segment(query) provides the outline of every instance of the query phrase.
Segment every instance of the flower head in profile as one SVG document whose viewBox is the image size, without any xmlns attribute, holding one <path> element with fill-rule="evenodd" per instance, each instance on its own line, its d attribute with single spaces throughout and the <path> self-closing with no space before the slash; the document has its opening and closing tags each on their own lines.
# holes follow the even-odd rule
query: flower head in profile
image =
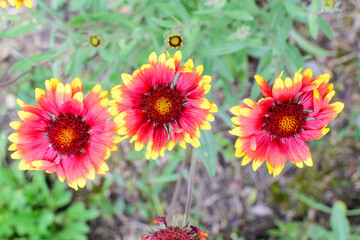
<svg viewBox="0 0 360 240">
<path fill-rule="evenodd" d="M 27 7 L 30 8 L 32 8 L 32 0 L 8 0 L 10 5 L 15 6 L 16 6 L 17 9 L 20 9 L 22 6 L 22 4 Z"/>
<path fill-rule="evenodd" d="M 181 35 L 177 33 L 175 34 L 172 33 L 168 35 L 167 39 L 167 43 L 169 47 L 173 49 L 177 49 L 183 45 L 184 39 Z"/>
<path fill-rule="evenodd" d="M 156 232 L 145 237 L 142 237 L 142 240 L 207 240 L 208 233 L 200 230 L 200 229 L 192 225 L 181 228 L 177 226 L 168 226 L 165 217 L 160 217 L 158 218 L 154 218 L 154 223 L 158 224 L 159 222 L 162 226 L 162 228 L 158 229 Z"/>
<path fill-rule="evenodd" d="M 211 76 L 206 75 L 202 76 L 203 68 L 202 64 L 194 68 L 193 60 L 189 59 L 182 67 L 180 64 L 182 57 L 181 52 L 177 51 L 173 57 L 166 58 L 165 54 L 161 54 L 159 59 L 154 51 L 149 57 L 149 63 L 144 65 L 138 70 L 134 71 L 133 75 L 126 74 L 122 74 L 123 84 L 113 87 L 112 91 L 111 112 L 117 117 L 113 118 L 120 128 L 118 134 L 124 136 L 123 138 L 131 138 L 130 142 L 135 142 L 135 150 L 139 152 L 146 144 L 147 148 L 146 159 L 156 159 L 164 154 L 166 147 L 170 150 L 175 146 L 177 141 L 181 147 L 185 148 L 187 143 L 191 144 L 195 147 L 199 147 L 200 129 L 205 130 L 211 129 L 210 121 L 214 121 L 214 116 L 210 113 L 218 111 L 216 105 L 203 96 L 210 90 Z"/>
<path fill-rule="evenodd" d="M 77 190 L 79 185 L 82 189 L 86 183 L 86 177 L 93 181 L 96 172 L 102 174 L 108 172 L 108 166 L 104 160 L 110 157 L 110 152 L 118 149 L 113 143 L 120 142 L 119 136 L 115 135 L 118 128 L 113 120 L 109 120 L 111 115 L 107 107 L 108 102 L 107 91 L 101 91 L 101 85 L 96 85 L 84 100 L 81 79 L 75 78 L 72 83 L 65 85 L 56 79 L 45 80 L 46 91 L 40 88 L 35 89 L 35 98 L 38 105 L 27 105 L 18 98 L 17 102 L 23 110 L 18 112 L 21 121 L 10 122 L 10 126 L 17 130 L 9 136 L 9 140 L 14 143 L 8 149 L 15 152 L 10 156 L 14 159 L 20 159 L 19 170 L 44 170 L 49 173 L 56 172 L 60 181 L 66 180 L 69 186 Z"/>
<path fill-rule="evenodd" d="M 309 68 L 301 74 L 301 69 L 295 73 L 293 82 L 290 78 L 281 81 L 282 74 L 276 79 L 272 88 L 267 83 L 261 76 L 256 75 L 255 78 L 265 98 L 260 99 L 257 103 L 247 98 L 244 101 L 245 105 L 238 105 L 229 110 L 237 116 L 232 118 L 235 128 L 228 132 L 239 137 L 235 144 L 236 151 L 234 156 L 243 157 L 241 165 L 246 165 L 252 161 L 253 170 L 256 171 L 261 164 L 266 161 L 269 173 L 275 176 L 281 173 L 287 159 L 294 163 L 297 167 L 302 168 L 304 164 L 311 167 L 313 164 L 309 148 L 306 143 L 307 141 L 316 140 L 325 135 L 330 129 L 325 127 L 342 111 L 344 104 L 340 102 L 330 104 L 330 101 L 334 95 L 333 84 L 328 84 L 329 80 L 329 74 L 325 74 L 312 78 L 312 72 Z"/>
</svg>

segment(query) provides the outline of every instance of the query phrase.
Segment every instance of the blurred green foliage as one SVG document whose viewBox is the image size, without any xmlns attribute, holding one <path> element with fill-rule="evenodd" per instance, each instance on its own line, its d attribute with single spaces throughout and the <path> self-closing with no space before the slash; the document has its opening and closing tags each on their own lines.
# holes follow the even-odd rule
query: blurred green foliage
<svg viewBox="0 0 360 240">
<path fill-rule="evenodd" d="M 302 199 L 302 201 L 306 201 L 310 207 L 327 212 L 329 208 L 330 220 L 331 231 L 321 225 L 306 221 L 302 222 L 290 222 L 276 221 L 277 229 L 269 230 L 269 234 L 277 239 L 282 240 L 290 240 L 294 239 L 301 240 L 308 240 L 306 239 L 315 240 L 360 240 L 360 227 L 358 227 L 351 229 L 350 228 L 349 222 L 346 216 L 347 211 L 345 203 L 338 201 L 334 204 L 332 208 L 324 206 L 320 203 L 314 201 L 305 197 L 304 195 L 300 195 Z"/>
<path fill-rule="evenodd" d="M 95 209 L 86 209 L 83 202 L 72 202 L 73 193 L 69 190 L 66 190 L 66 186 L 59 181 L 55 181 L 53 186 L 49 187 L 45 177 L 45 173 L 41 172 L 32 173 L 30 177 L 19 171 L 15 165 L 6 169 L 0 167 L 0 183 L 1 187 L 0 198 L 0 239 L 33 240 L 49 239 L 60 240 L 66 240 L 70 239 L 77 240 L 82 240 L 87 239 L 86 235 L 90 230 L 86 222 L 99 217 L 99 212 Z"/>
</svg>

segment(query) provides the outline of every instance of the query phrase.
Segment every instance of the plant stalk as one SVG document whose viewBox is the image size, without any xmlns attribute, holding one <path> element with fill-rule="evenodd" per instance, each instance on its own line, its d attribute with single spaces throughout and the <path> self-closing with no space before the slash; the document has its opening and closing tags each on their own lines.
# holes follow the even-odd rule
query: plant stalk
<svg viewBox="0 0 360 240">
<path fill-rule="evenodd" d="M 192 192 L 194 181 L 196 166 L 197 157 L 196 155 L 195 148 L 191 147 L 192 149 L 191 163 L 189 173 L 188 185 L 187 194 L 187 198 L 185 210 L 185 216 L 186 218 L 185 225 L 188 225 L 188 222 L 191 208 L 192 198 Z"/>
</svg>

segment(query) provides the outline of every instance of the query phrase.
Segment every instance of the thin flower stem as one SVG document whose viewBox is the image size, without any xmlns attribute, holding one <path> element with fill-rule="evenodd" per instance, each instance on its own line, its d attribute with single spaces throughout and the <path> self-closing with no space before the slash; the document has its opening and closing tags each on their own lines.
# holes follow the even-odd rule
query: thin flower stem
<svg viewBox="0 0 360 240">
<path fill-rule="evenodd" d="M 186 218 L 185 225 L 188 225 L 188 221 L 190 213 L 192 200 L 192 190 L 194 181 L 196 166 L 197 157 L 196 155 L 195 148 L 191 147 L 192 149 L 191 164 L 189 172 L 189 176 L 187 194 L 187 200 L 186 204 L 185 213 Z"/>
<path fill-rule="evenodd" d="M 170 205 L 167 212 L 167 218 L 168 220 L 173 219 L 174 210 L 176 201 L 178 200 L 179 191 L 181 186 L 182 178 L 182 173 L 185 166 L 185 163 L 189 161 L 192 155 L 192 151 L 191 148 L 188 148 L 187 152 L 186 150 L 186 155 L 185 159 L 181 162 L 179 173 L 179 177 L 176 183 L 175 189 L 172 197 Z M 170 223 L 170 224 L 174 224 L 170 221 Z"/>
</svg>

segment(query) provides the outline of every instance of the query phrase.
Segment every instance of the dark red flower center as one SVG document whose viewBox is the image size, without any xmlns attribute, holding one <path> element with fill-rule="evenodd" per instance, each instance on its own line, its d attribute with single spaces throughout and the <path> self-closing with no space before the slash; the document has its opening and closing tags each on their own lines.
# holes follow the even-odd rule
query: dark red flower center
<svg viewBox="0 0 360 240">
<path fill-rule="evenodd" d="M 287 103 L 277 103 L 273 106 L 268 115 L 265 119 L 264 129 L 272 135 L 276 137 L 284 138 L 296 135 L 302 130 L 305 124 L 306 118 L 308 113 L 303 110 L 303 106 L 294 102 L 289 102 Z"/>
<path fill-rule="evenodd" d="M 146 238 L 144 239 L 151 240 L 195 240 L 195 239 L 192 234 L 189 233 L 189 229 L 185 228 L 187 227 L 182 228 L 171 226 L 165 229 L 162 229 L 149 236 L 151 238 Z"/>
<path fill-rule="evenodd" d="M 177 120 L 181 115 L 184 110 L 184 104 L 185 102 L 183 96 L 177 91 L 169 86 L 160 86 L 155 88 L 150 92 L 143 96 L 141 105 L 148 119 L 154 122 L 160 124 L 167 124 Z"/>
<path fill-rule="evenodd" d="M 88 144 L 90 136 L 89 132 L 90 128 L 88 124 L 79 116 L 71 114 L 62 114 L 54 119 L 53 121 L 48 123 L 47 131 L 49 140 L 53 148 L 58 152 L 63 155 L 76 155 L 82 151 Z"/>
</svg>

